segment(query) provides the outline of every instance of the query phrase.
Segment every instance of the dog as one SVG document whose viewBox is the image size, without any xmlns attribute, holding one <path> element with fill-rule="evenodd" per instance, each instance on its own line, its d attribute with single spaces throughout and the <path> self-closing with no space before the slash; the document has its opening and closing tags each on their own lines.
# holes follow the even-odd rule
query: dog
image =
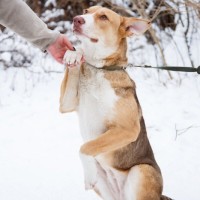
<svg viewBox="0 0 200 200">
<path fill-rule="evenodd" d="M 63 113 L 77 111 L 79 118 L 80 128 L 84 143 L 80 149 L 80 157 L 82 162 L 85 180 L 85 189 L 93 189 L 103 200 L 169 200 L 171 199 L 162 195 L 163 183 L 161 172 L 159 167 L 155 160 L 154 155 L 147 136 L 146 130 L 141 108 L 136 93 L 136 87 L 134 82 L 123 68 L 127 65 L 127 37 L 142 34 L 151 27 L 150 21 L 131 17 L 124 17 L 107 8 L 98 6 L 94 6 L 84 10 L 83 15 L 76 16 L 73 20 L 73 31 L 81 42 L 81 48 L 74 51 L 67 51 L 65 57 L 65 61 L 68 66 L 66 70 L 64 78 L 61 85 L 60 106 L 60 111 Z M 80 65 L 83 54 L 85 62 Z M 69 67 L 72 65 L 76 65 L 76 67 Z"/>
</svg>

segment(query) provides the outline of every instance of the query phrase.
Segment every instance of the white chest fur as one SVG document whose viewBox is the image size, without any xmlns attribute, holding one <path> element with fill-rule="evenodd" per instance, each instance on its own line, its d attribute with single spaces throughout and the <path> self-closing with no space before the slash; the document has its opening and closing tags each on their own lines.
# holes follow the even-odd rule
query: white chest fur
<svg viewBox="0 0 200 200">
<path fill-rule="evenodd" d="M 79 92 L 78 90 L 79 96 L 79 102 L 78 111 L 80 127 L 82 136 L 85 142 L 94 139 L 99 135 L 103 133 L 106 129 L 105 125 L 106 121 L 110 120 L 114 114 L 114 105 L 118 98 L 114 91 L 114 90 L 111 86 L 110 82 L 104 77 L 104 73 L 103 71 L 90 66 L 85 66 L 84 73 L 80 73 Z"/>
</svg>

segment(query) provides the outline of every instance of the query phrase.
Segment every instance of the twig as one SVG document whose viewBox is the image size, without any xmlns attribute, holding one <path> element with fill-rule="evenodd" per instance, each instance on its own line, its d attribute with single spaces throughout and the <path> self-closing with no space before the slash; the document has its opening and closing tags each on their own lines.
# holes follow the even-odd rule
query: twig
<svg viewBox="0 0 200 200">
<path fill-rule="evenodd" d="M 185 42 L 186 44 L 189 57 L 190 62 L 192 66 L 193 67 L 194 67 L 194 63 L 191 57 L 192 57 L 192 55 L 191 51 L 190 46 L 187 35 L 188 35 L 189 28 L 190 24 L 190 18 L 188 8 L 186 5 L 185 10 L 186 8 L 187 21 L 187 25 L 186 29 L 184 33 L 185 38 Z"/>
<path fill-rule="evenodd" d="M 155 12 L 152 18 L 151 17 L 151 21 L 152 21 L 159 15 L 161 10 L 161 6 L 163 2 L 163 0 L 161 0 L 156 10 L 155 11 Z"/>
<path fill-rule="evenodd" d="M 157 45 L 160 51 L 162 60 L 164 65 L 166 66 L 167 64 L 164 54 L 163 48 L 161 47 L 158 37 L 156 35 L 155 30 L 151 27 L 149 30 L 151 36 L 153 40 Z M 135 6 L 137 10 L 140 15 L 146 18 L 148 17 L 146 13 L 145 14 L 144 9 L 140 10 L 136 4 Z M 173 78 L 170 72 L 167 72 L 171 80 L 172 78 L 173 80 Z"/>
<path fill-rule="evenodd" d="M 192 125 L 188 127 L 181 129 L 178 130 L 176 124 L 175 125 L 175 132 L 176 130 L 175 140 L 178 139 L 176 138 L 189 130 L 193 128 L 200 128 L 200 126 L 194 126 Z"/>
</svg>

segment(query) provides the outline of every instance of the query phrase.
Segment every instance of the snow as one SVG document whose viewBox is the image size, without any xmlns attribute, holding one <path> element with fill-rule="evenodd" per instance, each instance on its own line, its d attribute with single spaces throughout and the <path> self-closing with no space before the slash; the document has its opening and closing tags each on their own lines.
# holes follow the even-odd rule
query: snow
<svg viewBox="0 0 200 200">
<path fill-rule="evenodd" d="M 15 92 L 9 87 L 12 80 L 5 77 L 13 77 L 14 70 L 11 69 L 5 72 L 1 72 L 0 87 L 0 169 L 0 200 L 7 200 L 17 199 L 24 200 L 33 200 L 37 199 L 46 200 L 68 199 L 72 200 L 83 199 L 91 200 L 98 199 L 97 195 L 91 191 L 84 191 L 84 184 L 82 168 L 79 158 L 78 152 L 82 141 L 79 132 L 78 120 L 76 114 L 72 113 L 64 115 L 58 112 L 59 89 L 63 74 L 55 74 L 45 79 L 44 77 L 32 88 L 29 86 L 30 91 L 20 88 L 20 79 L 23 83 L 22 77 L 15 80 Z M 148 131 L 149 138 L 153 148 L 157 160 L 161 168 L 164 179 L 164 194 L 165 194 L 177 200 L 185 200 L 190 199 L 195 200 L 199 200 L 200 170 L 200 161 L 199 157 L 200 147 L 200 111 L 200 80 L 198 75 L 189 74 L 188 76 L 182 75 L 182 82 L 180 85 L 174 81 L 168 81 L 167 87 L 154 78 L 157 72 L 151 71 L 147 78 L 145 70 L 139 69 L 130 69 L 129 72 L 136 82 L 137 86 L 137 91 L 142 107 Z M 193 126 L 183 133 L 179 135 L 181 129 L 186 129 L 191 126 Z M 25 69 L 18 69 L 19 73 Z M 22 85 L 27 84 L 28 79 Z M 161 77 L 163 72 L 159 72 Z"/>
<path fill-rule="evenodd" d="M 59 104 L 59 89 L 63 74 L 63 67 L 53 62 L 51 58 L 45 58 L 35 49 L 28 48 L 17 40 L 13 48 L 21 48 L 25 51 L 29 50 L 30 56 L 34 61 L 34 66 L 27 68 L 11 68 L 4 70 L 0 62 L 0 200 L 70 200 L 96 200 L 100 198 L 92 191 L 85 191 L 82 167 L 79 158 L 79 149 L 82 143 L 78 121 L 76 113 L 60 114 L 58 110 Z M 149 139 L 162 172 L 164 181 L 164 194 L 176 200 L 199 200 L 200 172 L 200 161 L 199 157 L 200 143 L 200 76 L 192 73 L 172 73 L 173 79 L 169 79 L 167 72 L 150 69 L 128 69 L 129 73 L 136 83 L 138 97 L 140 101 L 146 123 Z M 143 37 L 134 39 L 129 42 L 134 48 L 142 44 L 143 48 L 134 52 L 129 52 L 129 60 L 137 65 L 161 63 L 160 55 L 156 55 L 155 50 L 152 46 L 146 45 L 146 41 Z M 178 30 L 173 37 L 181 51 L 182 57 L 174 46 L 173 41 L 166 41 L 165 55 L 169 65 L 190 65 L 181 32 Z M 192 43 L 192 53 L 195 65 L 199 65 L 199 52 L 200 42 L 198 33 Z M 0 47 L 6 50 L 13 45 L 12 41 L 8 40 Z M 11 53 L 2 53 L 0 57 L 9 62 L 11 58 Z M 57 73 L 45 73 L 52 70 Z M 56 1 L 48 0 L 48 4 Z M 65 23 L 68 28 L 70 23 Z"/>
<path fill-rule="evenodd" d="M 199 143 L 200 135 L 200 115 L 199 111 L 200 107 L 200 80 L 198 76 L 190 75 L 188 77 L 184 77 L 181 85 L 173 83 L 169 81 L 166 86 L 160 85 L 150 78 L 147 80 L 137 78 L 138 73 L 142 73 L 137 71 L 137 76 L 135 73 L 136 84 L 137 82 L 138 95 L 143 109 L 143 113 L 145 117 L 149 138 L 151 143 L 157 160 L 161 168 L 163 174 L 164 184 L 164 194 L 165 194 L 177 200 L 186 199 L 199 200 L 200 170 L 200 164 L 199 155 L 200 147 Z M 182 134 L 181 129 L 185 129 Z M 186 130 L 191 126 L 191 129 Z"/>
<path fill-rule="evenodd" d="M 17 200 L 54 199 L 87 199 L 87 193 L 84 192 L 83 181 L 82 168 L 79 161 L 78 152 L 81 142 L 76 115 L 73 113 L 65 116 L 58 113 L 58 107 L 59 85 L 63 75 L 59 75 L 54 79 L 41 82 L 32 89 L 32 95 L 28 92 L 22 94 L 19 88 L 14 92 L 7 87 L 9 80 L 5 82 L 1 81 L 1 86 L 6 83 L 7 92 L 1 90 L 1 94 L 7 94 L 6 98 L 1 98 L 0 115 L 0 200 L 10 200 L 14 198 Z M 7 72 L 12 77 L 12 69 Z M 95 199 L 95 195 L 91 192 L 91 198 Z"/>
</svg>

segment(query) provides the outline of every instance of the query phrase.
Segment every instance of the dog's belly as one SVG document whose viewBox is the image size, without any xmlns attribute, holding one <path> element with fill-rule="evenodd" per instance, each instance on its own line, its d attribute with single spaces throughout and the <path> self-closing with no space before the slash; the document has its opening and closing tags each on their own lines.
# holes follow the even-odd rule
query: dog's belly
<svg viewBox="0 0 200 200">
<path fill-rule="evenodd" d="M 102 71 L 88 67 L 85 69 L 84 74 L 80 74 L 79 93 L 79 104 L 77 109 L 79 118 L 80 128 L 81 133 L 84 141 L 88 141 L 94 139 L 106 131 L 106 123 L 113 118 L 114 113 L 113 109 L 118 98 L 110 84 L 110 82 L 104 77 L 104 73 Z"/>
</svg>

